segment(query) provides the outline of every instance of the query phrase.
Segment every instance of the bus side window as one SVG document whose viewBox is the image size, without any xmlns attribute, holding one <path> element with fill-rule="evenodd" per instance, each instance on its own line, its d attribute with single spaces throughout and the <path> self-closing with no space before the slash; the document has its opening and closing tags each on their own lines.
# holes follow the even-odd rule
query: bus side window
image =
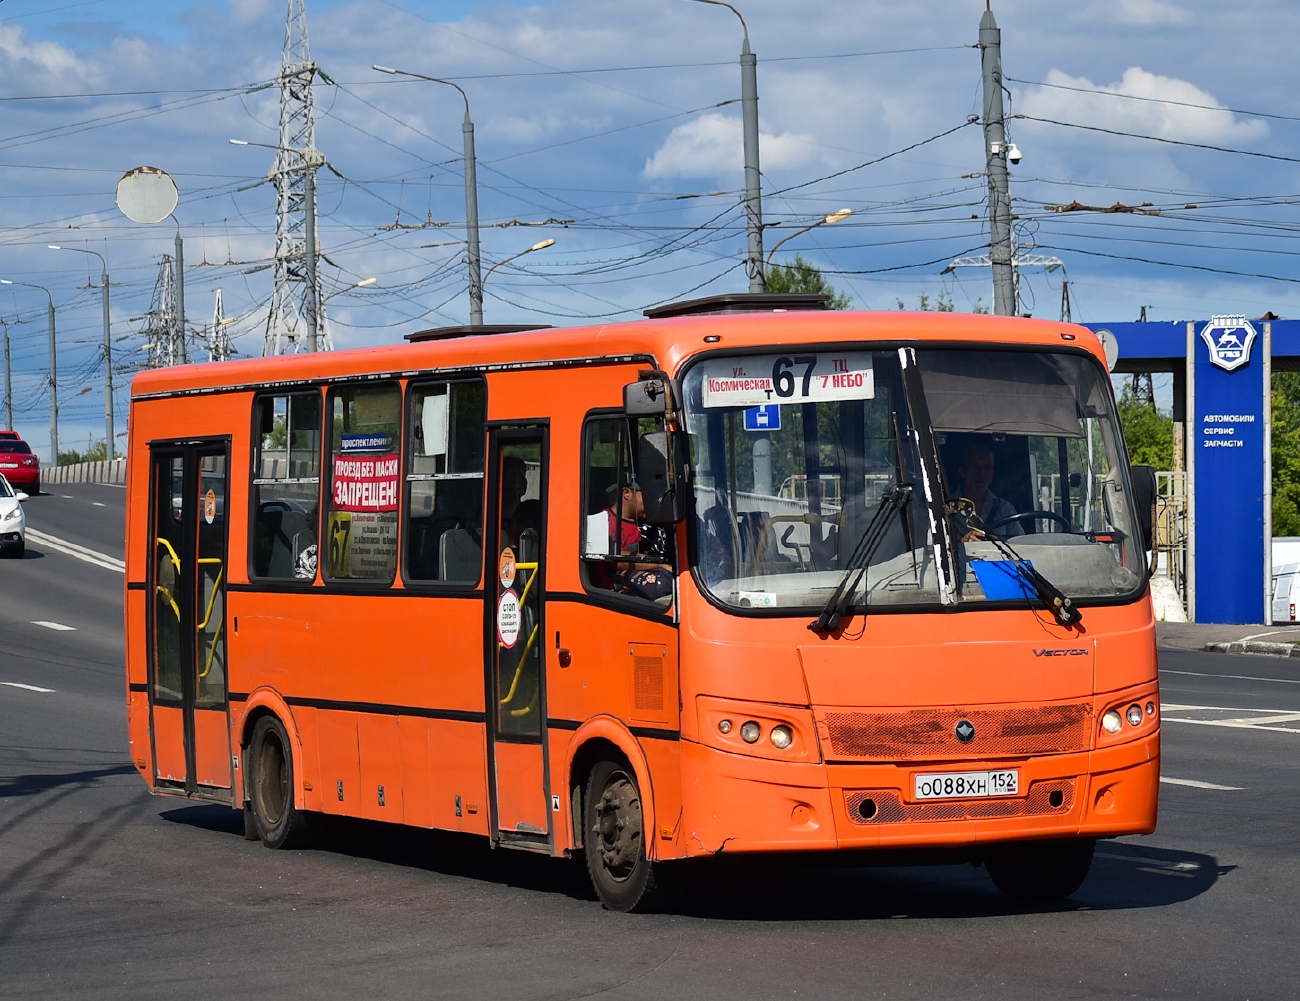
<svg viewBox="0 0 1300 1001">
<path fill-rule="evenodd" d="M 474 381 L 415 385 L 410 389 L 407 424 L 406 506 L 408 519 L 404 547 L 404 571 L 408 580 L 477 584 L 482 569 L 486 396 L 484 382 Z"/>
<path fill-rule="evenodd" d="M 673 557 L 671 533 L 644 525 L 644 509 L 634 461 L 637 431 L 625 416 L 590 418 L 584 428 L 583 463 L 583 507 L 581 565 L 583 582 L 589 590 L 618 592 L 650 600 L 665 607 L 671 602 Z"/>
<path fill-rule="evenodd" d="M 401 418 L 401 392 L 396 382 L 377 385 L 338 385 L 330 391 L 331 433 L 331 489 L 323 550 L 325 577 L 334 580 L 392 581 L 396 572 L 399 501 L 399 473 Z"/>
<path fill-rule="evenodd" d="M 256 403 L 258 438 L 253 470 L 253 511 L 251 573 L 253 577 L 315 581 L 318 544 L 317 536 L 320 477 L 321 402 L 318 392 L 299 393 L 261 396 Z"/>
</svg>

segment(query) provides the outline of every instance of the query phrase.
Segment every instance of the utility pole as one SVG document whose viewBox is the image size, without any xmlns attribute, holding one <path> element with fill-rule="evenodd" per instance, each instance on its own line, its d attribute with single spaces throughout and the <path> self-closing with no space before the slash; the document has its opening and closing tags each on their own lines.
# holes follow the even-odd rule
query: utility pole
<svg viewBox="0 0 1300 1001">
<path fill-rule="evenodd" d="M 4 328 L 4 358 L 5 380 L 5 427 L 12 430 L 14 426 L 13 419 L 10 342 L 9 335 L 9 323 L 0 319 L 0 323 Z"/>
<path fill-rule="evenodd" d="M 751 50 L 746 25 L 741 54 L 742 84 L 742 114 L 746 188 L 745 200 L 748 234 L 748 250 L 747 267 L 750 293 L 766 292 L 761 207 L 761 180 L 759 164 L 759 140 L 758 99 L 756 75 L 756 56 Z"/>
<path fill-rule="evenodd" d="M 51 465 L 55 467 L 59 466 L 57 379 L 57 359 L 54 303 L 50 294 L 48 309 L 49 371 L 50 395 L 50 411 Z"/>
<path fill-rule="evenodd" d="M 1002 85 L 1003 80 L 1000 49 L 1000 30 L 989 7 L 981 18 L 979 41 L 982 54 L 984 105 L 983 121 L 989 191 L 989 211 L 991 232 L 990 253 L 993 284 L 993 314 L 1010 316 L 1016 314 L 1016 298 L 1013 262 L 1014 254 L 1007 160 L 1008 148 L 1005 131 Z"/>
</svg>

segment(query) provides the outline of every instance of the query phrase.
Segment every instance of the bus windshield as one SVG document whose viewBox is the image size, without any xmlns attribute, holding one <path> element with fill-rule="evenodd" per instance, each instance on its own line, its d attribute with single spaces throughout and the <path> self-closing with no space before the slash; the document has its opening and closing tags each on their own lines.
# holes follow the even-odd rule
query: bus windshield
<svg viewBox="0 0 1300 1001">
<path fill-rule="evenodd" d="M 1138 594 L 1144 574 L 1107 376 L 1094 359 L 1081 353 L 976 349 L 867 350 L 845 346 L 756 355 L 707 357 L 688 370 L 682 388 L 694 470 L 696 576 L 714 600 L 739 609 L 818 609 L 859 568 L 848 603 L 856 607 L 904 607 L 1037 600 L 1020 562 L 1031 567 L 1072 599 L 1114 600 Z"/>
</svg>

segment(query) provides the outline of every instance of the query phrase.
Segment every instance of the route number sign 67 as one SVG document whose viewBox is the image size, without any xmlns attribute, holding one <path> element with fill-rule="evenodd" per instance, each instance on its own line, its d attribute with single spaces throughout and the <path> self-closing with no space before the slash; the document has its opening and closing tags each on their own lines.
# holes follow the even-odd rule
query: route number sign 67
<svg viewBox="0 0 1300 1001">
<path fill-rule="evenodd" d="M 703 404 L 706 408 L 729 407 L 748 407 L 776 403 L 804 403 L 824 401 L 870 399 L 874 397 L 874 377 L 871 354 L 864 352 L 828 352 L 806 353 L 793 351 L 781 354 L 711 359 L 703 363 Z"/>
</svg>

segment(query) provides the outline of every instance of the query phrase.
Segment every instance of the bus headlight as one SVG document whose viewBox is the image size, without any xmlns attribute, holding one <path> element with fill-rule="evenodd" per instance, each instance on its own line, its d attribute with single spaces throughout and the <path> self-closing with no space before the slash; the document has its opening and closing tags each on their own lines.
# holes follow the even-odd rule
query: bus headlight
<svg viewBox="0 0 1300 1001">
<path fill-rule="evenodd" d="M 730 733 L 733 727 L 731 720 L 727 719 L 723 719 L 718 722 L 718 729 L 720 733 L 725 734 Z"/>
<path fill-rule="evenodd" d="M 793 734 L 790 728 L 783 725 L 779 725 L 772 729 L 770 736 L 771 743 L 778 749 L 784 749 L 789 747 L 793 741 Z"/>
<path fill-rule="evenodd" d="M 741 728 L 740 733 L 743 740 L 747 743 L 753 744 L 759 740 L 761 736 L 761 728 L 757 722 L 751 720 L 744 723 Z"/>
<path fill-rule="evenodd" d="M 1143 720 L 1143 711 L 1141 706 L 1135 703 L 1129 706 L 1127 710 L 1126 715 L 1129 724 L 1135 727 L 1140 725 Z"/>
<path fill-rule="evenodd" d="M 1102 724 L 1107 733 L 1113 734 L 1117 733 L 1122 729 L 1123 721 L 1120 715 L 1117 711 L 1112 709 L 1107 711 L 1102 718 Z"/>
</svg>

